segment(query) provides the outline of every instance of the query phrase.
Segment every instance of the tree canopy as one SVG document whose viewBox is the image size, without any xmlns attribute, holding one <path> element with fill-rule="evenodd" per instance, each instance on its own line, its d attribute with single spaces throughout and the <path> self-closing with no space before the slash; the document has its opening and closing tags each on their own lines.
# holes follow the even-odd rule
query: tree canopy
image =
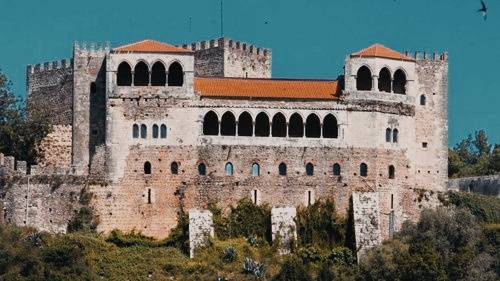
<svg viewBox="0 0 500 281">
<path fill-rule="evenodd" d="M 24 160 L 31 164 L 35 164 L 38 157 L 38 153 L 37 148 L 41 140 L 47 135 L 50 127 L 45 117 L 38 113 L 28 116 L 25 101 L 15 96 L 11 89 L 11 83 L 6 75 L 0 70 L 0 152 L 14 157 L 19 160 Z"/>
<path fill-rule="evenodd" d="M 500 145 L 498 144 L 493 145 L 489 144 L 487 135 L 484 130 L 480 130 L 475 132 L 474 136 L 470 135 L 458 143 L 451 149 L 449 151 L 448 173 L 450 178 L 473 176 L 477 176 L 495 174 L 500 172 Z"/>
</svg>

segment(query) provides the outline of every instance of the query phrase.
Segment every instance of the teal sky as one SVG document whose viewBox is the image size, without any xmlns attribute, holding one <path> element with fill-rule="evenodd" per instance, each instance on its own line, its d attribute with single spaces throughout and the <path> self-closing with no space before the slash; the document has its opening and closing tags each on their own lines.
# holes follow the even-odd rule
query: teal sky
<svg viewBox="0 0 500 281">
<path fill-rule="evenodd" d="M 270 48 L 273 52 L 273 77 L 334 79 L 342 72 L 343 62 L 347 54 L 359 50 L 377 42 L 400 51 L 449 51 L 449 144 L 453 145 L 464 136 L 478 129 L 486 129 L 492 142 L 500 143 L 500 0 L 486 0 L 490 10 L 488 20 L 484 22 L 476 11 L 480 6 L 479 0 L 248 0 L 224 0 L 224 36 Z M 220 37 L 220 27 L 219 0 L 162 1 L 96 0 L 73 1 L 67 0 L 0 0 L 0 67 L 13 80 L 15 93 L 25 95 L 25 65 L 71 57 L 71 46 L 74 41 L 100 42 L 110 41 L 113 47 L 148 38 L 176 44 Z M 191 16 L 191 31 L 188 23 Z"/>
</svg>

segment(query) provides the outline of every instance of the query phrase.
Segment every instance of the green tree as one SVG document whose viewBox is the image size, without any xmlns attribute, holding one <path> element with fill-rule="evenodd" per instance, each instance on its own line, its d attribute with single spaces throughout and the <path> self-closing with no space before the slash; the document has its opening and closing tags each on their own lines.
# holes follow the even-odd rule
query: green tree
<svg viewBox="0 0 500 281">
<path fill-rule="evenodd" d="M 492 151 L 492 145 L 489 144 L 487 135 L 484 130 L 475 131 L 474 138 L 471 134 L 455 145 L 454 149 L 449 149 L 448 158 L 448 171 L 449 177 L 455 177 L 476 176 L 492 174 L 499 171 L 499 159 L 500 149 L 497 149 L 498 145 Z"/>
<path fill-rule="evenodd" d="M 490 169 L 498 173 L 500 172 L 500 146 L 498 143 L 493 150 L 492 155 L 490 159 Z"/>
<path fill-rule="evenodd" d="M 11 84 L 6 75 L 0 71 L 0 152 L 13 156 L 19 160 L 24 160 L 31 164 L 35 164 L 39 155 L 37 149 L 42 139 L 46 136 L 49 131 L 50 127 L 48 123 L 47 118 L 39 113 L 28 116 L 26 108 L 22 106 L 26 103 L 15 96 L 11 89 Z"/>
</svg>

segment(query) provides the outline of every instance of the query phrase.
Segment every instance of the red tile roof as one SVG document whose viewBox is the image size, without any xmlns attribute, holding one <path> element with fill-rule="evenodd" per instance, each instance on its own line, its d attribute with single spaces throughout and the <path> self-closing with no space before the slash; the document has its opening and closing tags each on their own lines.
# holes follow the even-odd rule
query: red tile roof
<svg viewBox="0 0 500 281">
<path fill-rule="evenodd" d="M 113 49 L 113 52 L 120 53 L 192 53 L 192 51 L 180 48 L 164 43 L 152 40 L 144 40 L 142 41 L 126 45 Z"/>
<path fill-rule="evenodd" d="M 375 57 L 392 59 L 397 60 L 410 61 L 414 61 L 416 60 L 412 58 L 404 55 L 398 52 L 388 48 L 380 44 L 375 44 L 371 46 L 358 52 L 351 54 L 351 57 Z"/>
<path fill-rule="evenodd" d="M 194 81 L 194 91 L 203 97 L 233 98 L 246 99 L 295 99 L 318 100 L 336 100 L 340 91 L 339 81 L 306 80 L 264 79 L 230 78 L 202 77 L 196 77 Z"/>
</svg>

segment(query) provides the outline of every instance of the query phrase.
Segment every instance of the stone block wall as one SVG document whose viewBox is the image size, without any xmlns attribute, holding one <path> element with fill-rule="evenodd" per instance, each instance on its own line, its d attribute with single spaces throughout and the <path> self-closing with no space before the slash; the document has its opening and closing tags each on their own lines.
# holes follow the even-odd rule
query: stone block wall
<svg viewBox="0 0 500 281">
<path fill-rule="evenodd" d="M 207 245 L 208 239 L 214 236 L 214 231 L 212 215 L 211 211 L 205 210 L 191 209 L 188 211 L 189 219 L 189 235 L 190 253 L 190 257 L 193 258 L 195 254 L 196 249 L 203 246 Z"/>
<path fill-rule="evenodd" d="M 449 180 L 448 190 L 466 192 L 475 193 L 490 196 L 494 196 L 500 198 L 500 175 L 491 175 L 489 176 L 470 177 L 453 179 Z"/>
<path fill-rule="evenodd" d="M 89 167 L 92 157 L 95 152 L 95 147 L 104 143 L 105 137 L 106 80 L 105 59 L 109 51 L 109 47 L 99 48 L 83 46 L 75 44 L 73 48 L 74 72 L 73 97 L 72 144 L 72 163 L 74 172 L 80 175 L 87 175 L 89 172 Z"/>
<path fill-rule="evenodd" d="M 48 135 L 42 140 L 38 149 L 41 156 L 38 160 L 37 173 L 68 173 L 71 165 L 72 135 L 72 125 L 54 125 Z"/>
<path fill-rule="evenodd" d="M 217 40 L 204 41 L 181 45 L 184 49 L 192 49 L 195 53 L 195 76 L 239 77 L 256 78 L 271 78 L 272 55 L 271 50 L 262 48 L 246 43 L 225 38 L 221 38 Z"/>
<path fill-rule="evenodd" d="M 67 59 L 60 61 L 50 62 L 42 64 L 28 66 L 26 75 L 28 110 L 30 115 L 36 114 L 40 114 L 48 119 L 49 124 L 54 125 L 72 125 L 72 113 L 73 69 L 71 60 Z"/>
<path fill-rule="evenodd" d="M 380 244 L 381 242 L 379 208 L 379 196 L 376 192 L 364 193 L 357 193 L 357 192 L 352 195 L 353 204 L 354 224 L 356 245 L 358 260 L 368 250 Z"/>
<path fill-rule="evenodd" d="M 296 215 L 296 208 L 292 206 L 290 207 L 280 207 L 272 208 L 271 213 L 271 228 L 272 238 L 274 242 L 277 238 L 280 243 L 282 254 L 289 253 L 293 242 L 297 240 L 297 235 L 295 219 Z"/>
</svg>

